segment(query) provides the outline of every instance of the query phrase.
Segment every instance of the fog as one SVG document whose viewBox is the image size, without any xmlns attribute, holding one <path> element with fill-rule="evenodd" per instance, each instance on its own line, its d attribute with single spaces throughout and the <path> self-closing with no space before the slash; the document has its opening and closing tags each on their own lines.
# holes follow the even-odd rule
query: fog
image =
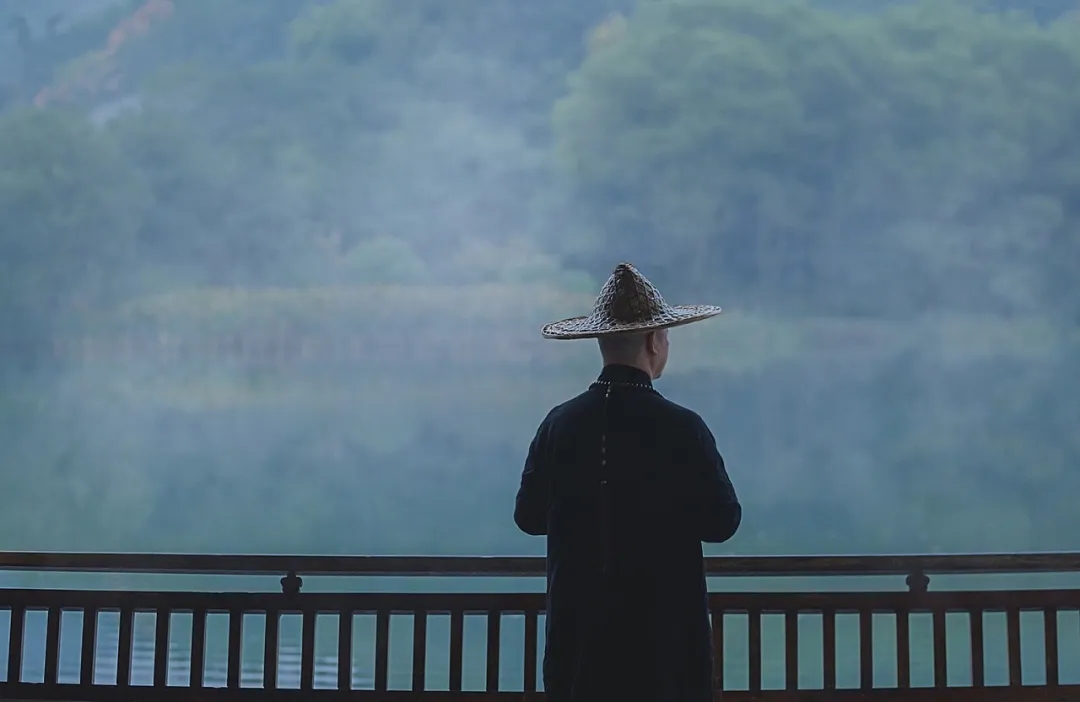
<svg viewBox="0 0 1080 702">
<path fill-rule="evenodd" d="M 711 0 L 142 0 L 0 0 L 7 33 L 0 40 L 0 347 L 0 549 L 403 554 L 540 554 L 544 541 L 519 534 L 510 518 L 525 451 L 547 409 L 585 389 L 600 369 L 596 343 L 543 341 L 542 323 L 586 312 L 614 264 L 630 260 L 676 304 L 720 304 L 720 318 L 671 331 L 672 360 L 657 389 L 708 420 L 745 508 L 742 530 L 715 554 L 955 552 L 1080 548 L 1078 269 L 1080 260 L 1080 17 L 1076 1 L 1033 3 L 1030 15 L 1012 3 Z"/>
</svg>

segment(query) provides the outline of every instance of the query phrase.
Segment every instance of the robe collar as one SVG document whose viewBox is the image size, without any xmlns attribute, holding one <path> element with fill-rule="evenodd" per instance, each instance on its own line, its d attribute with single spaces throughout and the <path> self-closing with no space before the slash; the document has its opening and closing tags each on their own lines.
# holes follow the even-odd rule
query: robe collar
<svg viewBox="0 0 1080 702">
<path fill-rule="evenodd" d="M 597 385 L 605 386 L 614 385 L 619 386 L 640 387 L 646 389 L 653 389 L 652 380 L 648 373 L 635 367 L 619 364 L 609 364 L 604 367 L 596 381 Z"/>
</svg>

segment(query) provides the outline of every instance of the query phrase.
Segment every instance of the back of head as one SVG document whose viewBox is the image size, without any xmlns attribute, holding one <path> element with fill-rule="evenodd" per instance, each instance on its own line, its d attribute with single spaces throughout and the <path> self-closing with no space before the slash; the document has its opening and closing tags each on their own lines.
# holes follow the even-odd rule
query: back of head
<svg viewBox="0 0 1080 702">
<path fill-rule="evenodd" d="M 605 335 L 598 338 L 599 345 L 604 365 L 619 364 L 638 368 L 646 372 L 654 380 L 660 377 L 667 363 L 668 352 L 667 329 L 659 329 L 642 332 Z"/>
<path fill-rule="evenodd" d="M 629 334 L 619 334 L 599 337 L 598 342 L 604 364 L 615 364 L 636 365 L 645 350 L 646 333 L 631 333 Z"/>
</svg>

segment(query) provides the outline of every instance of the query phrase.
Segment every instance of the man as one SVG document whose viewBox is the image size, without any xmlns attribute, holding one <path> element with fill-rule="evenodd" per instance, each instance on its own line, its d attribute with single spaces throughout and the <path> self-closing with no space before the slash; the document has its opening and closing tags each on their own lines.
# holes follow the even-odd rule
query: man
<svg viewBox="0 0 1080 702">
<path fill-rule="evenodd" d="M 662 397 L 651 385 L 663 372 L 668 356 L 668 328 L 716 316 L 722 310 L 712 306 L 671 306 L 631 264 L 618 264 L 598 297 L 592 314 L 545 325 L 542 336 L 553 339 L 598 338 L 604 366 L 598 380 L 585 392 L 550 411 L 531 442 L 516 501 L 515 522 L 524 533 L 547 537 L 547 635 L 543 672 L 545 688 L 550 702 L 599 702 L 607 699 L 640 702 L 703 702 L 713 700 L 713 657 L 701 542 L 721 543 L 733 537 L 741 521 L 741 509 L 710 430 L 697 414 Z"/>
</svg>

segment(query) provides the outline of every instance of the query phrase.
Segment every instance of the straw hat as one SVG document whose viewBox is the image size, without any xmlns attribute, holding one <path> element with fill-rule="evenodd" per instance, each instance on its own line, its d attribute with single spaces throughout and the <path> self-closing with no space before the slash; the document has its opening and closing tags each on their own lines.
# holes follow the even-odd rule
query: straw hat
<svg viewBox="0 0 1080 702">
<path fill-rule="evenodd" d="M 673 306 L 666 303 L 657 288 L 646 279 L 635 267 L 628 263 L 620 263 L 616 267 L 600 292 L 591 315 L 570 318 L 548 324 L 542 328 L 542 337 L 550 339 L 575 339 L 594 338 L 611 334 L 652 331 L 687 324 L 715 316 L 721 313 L 721 307 L 711 305 Z"/>
</svg>

